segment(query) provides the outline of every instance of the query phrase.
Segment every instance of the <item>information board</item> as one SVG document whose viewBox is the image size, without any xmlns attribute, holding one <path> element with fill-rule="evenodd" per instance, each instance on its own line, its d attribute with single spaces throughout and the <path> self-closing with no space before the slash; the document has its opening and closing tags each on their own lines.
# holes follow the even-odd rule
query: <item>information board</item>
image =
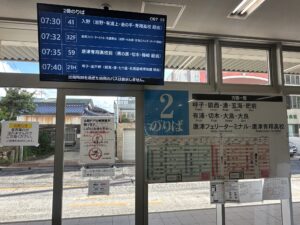
<svg viewBox="0 0 300 225">
<path fill-rule="evenodd" d="M 146 90 L 145 95 L 145 143 L 147 154 L 147 178 L 149 183 L 211 180 L 246 179 L 264 178 L 280 176 L 284 177 L 289 175 L 289 159 L 287 133 L 287 123 L 285 103 L 282 96 L 233 95 L 224 95 L 216 94 L 210 95 L 198 94 L 191 91 L 155 90 Z"/>
<path fill-rule="evenodd" d="M 115 161 L 115 141 L 114 122 L 114 118 L 110 116 L 87 116 L 81 118 L 81 124 L 80 147 L 80 162 L 84 164 L 113 164 Z"/>
<path fill-rule="evenodd" d="M 211 170 L 212 166 L 211 153 L 211 142 L 213 141 L 206 137 L 201 138 L 195 137 L 179 137 L 173 136 L 161 137 L 157 136 L 155 137 L 149 137 L 146 139 L 147 163 L 147 172 L 148 182 L 179 182 L 184 181 L 207 180 L 211 180 Z"/>
<path fill-rule="evenodd" d="M 40 72 L 40 79 L 47 81 L 78 81 L 116 83 L 149 84 L 164 84 L 164 78 L 165 43 L 166 29 L 166 16 L 162 15 L 147 14 L 106 10 L 42 4 L 37 4 L 38 16 L 38 29 Z"/>
<path fill-rule="evenodd" d="M 228 179 L 248 179 L 264 177 L 268 177 L 270 170 L 269 145 L 269 141 L 268 137 L 241 137 L 231 138 L 227 137 L 199 136 L 152 136 L 146 138 L 147 164 L 147 169 L 148 182 L 174 182 L 203 180 Z"/>
<path fill-rule="evenodd" d="M 192 93 L 190 103 L 190 119 L 191 133 L 196 134 L 202 134 L 205 130 L 205 133 L 240 134 L 246 134 L 248 135 L 262 133 L 271 133 L 276 134 L 286 129 L 286 108 L 284 104 L 282 96 L 266 96 L 244 95 L 220 95 L 196 94 Z"/>
<path fill-rule="evenodd" d="M 11 121 L 2 121 L 1 124 L 1 141 L 0 145 L 3 146 L 37 146 L 39 145 L 38 141 L 39 133 L 39 123 L 37 122 L 31 122 Z"/>
</svg>

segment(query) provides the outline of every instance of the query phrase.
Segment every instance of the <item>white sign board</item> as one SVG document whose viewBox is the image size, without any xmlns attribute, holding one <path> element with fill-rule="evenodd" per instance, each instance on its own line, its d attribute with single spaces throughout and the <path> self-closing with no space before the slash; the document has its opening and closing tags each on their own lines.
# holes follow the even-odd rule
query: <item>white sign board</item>
<svg viewBox="0 0 300 225">
<path fill-rule="evenodd" d="M 88 195 L 109 195 L 109 180 L 89 180 L 88 187 Z"/>
<path fill-rule="evenodd" d="M 31 122 L 11 121 L 2 121 L 1 124 L 2 125 L 1 132 L 1 146 L 37 146 L 39 145 L 38 141 L 39 133 L 39 123 L 37 122 Z"/>
<path fill-rule="evenodd" d="M 277 177 L 284 177 L 289 175 L 289 157 L 287 131 L 287 121 L 285 100 L 283 96 L 201 94 L 189 90 L 147 90 L 144 95 L 145 101 L 145 143 L 147 155 L 147 179 L 148 183 L 214 180 L 227 180 L 250 179 Z"/>
<path fill-rule="evenodd" d="M 114 117 L 94 116 L 87 117 L 82 117 L 81 120 L 80 150 L 80 162 L 84 164 L 113 164 L 115 161 L 115 142 L 114 121 Z"/>
<path fill-rule="evenodd" d="M 263 191 L 263 200 L 274 200 L 289 199 L 290 197 L 290 192 L 289 179 L 285 177 L 281 178 L 272 178 L 266 179 L 264 180 Z"/>
<path fill-rule="evenodd" d="M 212 153 L 212 158 L 219 158 L 219 170 L 212 170 L 212 175 L 226 179 L 247 179 L 264 178 L 280 176 L 287 176 L 290 171 L 286 170 L 278 169 L 278 165 L 289 164 L 289 160 L 287 132 L 287 127 L 286 106 L 283 96 L 233 95 L 213 95 L 192 93 L 190 96 L 192 99 L 189 107 L 190 123 L 190 135 L 200 135 L 207 134 L 208 136 L 219 134 L 222 141 L 219 147 L 215 145 L 218 149 Z"/>
</svg>

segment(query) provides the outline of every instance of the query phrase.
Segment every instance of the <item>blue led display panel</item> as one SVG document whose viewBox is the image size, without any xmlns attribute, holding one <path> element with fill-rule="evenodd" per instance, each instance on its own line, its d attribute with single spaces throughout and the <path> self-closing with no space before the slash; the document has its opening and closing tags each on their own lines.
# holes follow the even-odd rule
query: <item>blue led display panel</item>
<svg viewBox="0 0 300 225">
<path fill-rule="evenodd" d="M 106 10 L 42 4 L 37 4 L 38 14 L 38 28 L 40 75 L 40 80 L 47 81 L 67 81 L 117 83 L 140 84 L 163 84 L 164 80 L 165 43 L 166 31 L 166 16 L 162 15 L 158 15 L 137 13 Z"/>
</svg>

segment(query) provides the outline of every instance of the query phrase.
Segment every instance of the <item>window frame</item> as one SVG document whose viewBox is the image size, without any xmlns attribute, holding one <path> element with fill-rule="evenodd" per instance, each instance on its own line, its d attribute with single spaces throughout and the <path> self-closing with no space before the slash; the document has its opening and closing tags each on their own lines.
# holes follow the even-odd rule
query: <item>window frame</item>
<svg viewBox="0 0 300 225">
<path fill-rule="evenodd" d="M 279 83 L 280 73 L 277 63 L 280 56 L 276 50 L 281 47 L 274 43 L 260 43 L 240 42 L 224 41 L 220 41 L 219 46 L 219 56 L 218 61 L 219 67 L 217 72 L 219 91 L 230 92 L 230 90 L 237 92 L 255 92 L 276 93 L 280 92 L 279 89 L 280 81 Z M 268 64 L 269 72 L 268 70 L 269 78 L 269 85 L 243 84 L 233 84 L 223 83 L 222 68 L 222 47 L 239 48 L 258 50 L 263 50 L 267 51 L 268 55 Z"/>
<path fill-rule="evenodd" d="M 207 45 L 207 74 L 208 84 L 198 83 L 165 82 L 165 89 L 187 90 L 187 88 L 191 91 L 214 94 L 219 93 L 225 94 L 244 93 L 256 94 L 259 93 L 288 95 L 289 94 L 300 94 L 300 87 L 284 87 L 284 82 L 282 56 L 283 42 L 276 40 L 270 40 L 246 39 L 233 37 L 211 36 L 187 34 L 180 37 L 174 37 L 177 35 L 173 33 L 173 37 L 167 37 L 167 42 L 176 44 Z M 61 222 L 62 181 L 63 161 L 63 143 L 62 139 L 64 132 L 64 108 L 66 95 L 95 95 L 97 94 L 107 96 L 114 95 L 135 96 L 137 100 L 136 107 L 140 111 L 136 113 L 136 119 L 139 129 L 143 130 L 144 113 L 143 104 L 143 92 L 145 87 L 141 85 L 111 84 L 71 82 L 41 82 L 37 74 L 0 73 L 0 81 L 2 87 L 41 88 L 50 88 L 57 89 L 57 120 L 56 129 L 61 131 L 56 133 L 57 147 L 55 159 L 55 171 L 53 204 L 58 203 L 52 214 L 53 224 Z M 222 62 L 221 47 L 223 46 L 260 49 L 269 49 L 270 86 L 260 85 L 222 84 Z M 139 224 L 147 224 L 148 218 L 148 187 L 146 183 L 144 174 L 145 170 L 144 160 L 145 158 L 144 151 L 140 151 L 136 158 L 138 158 L 136 188 L 136 205 L 136 222 Z M 219 220 L 223 220 L 225 210 L 224 205 L 218 205 L 216 209 Z M 144 142 L 144 134 L 140 131 L 137 144 L 143 150 Z M 287 215 L 290 202 L 282 201 L 282 209 Z M 158 90 L 162 86 L 145 86 Z M 300 51 L 300 47 L 296 48 Z"/>
<path fill-rule="evenodd" d="M 214 77 L 215 75 L 214 60 L 214 40 L 212 39 L 192 39 L 173 37 L 167 37 L 166 40 L 166 44 L 190 45 L 207 47 L 206 48 L 206 65 L 207 83 L 187 82 L 165 81 L 165 84 L 170 85 L 176 87 L 178 87 L 183 84 L 187 84 L 193 88 L 200 89 L 206 91 L 211 91 L 213 90 L 215 85 L 215 81 Z"/>
<path fill-rule="evenodd" d="M 292 83 L 292 77 L 299 76 L 299 82 L 300 80 L 300 75 L 297 75 L 287 74 L 287 76 L 290 76 L 290 84 L 287 84 L 286 82 L 283 65 L 282 66 L 282 72 L 284 79 L 283 88 L 283 92 L 288 95 L 296 95 L 294 94 L 300 95 L 300 83 L 297 85 Z M 284 59 L 283 54 L 283 52 L 292 52 L 299 53 L 300 56 L 300 46 L 283 45 L 282 48 L 282 63 Z"/>
</svg>

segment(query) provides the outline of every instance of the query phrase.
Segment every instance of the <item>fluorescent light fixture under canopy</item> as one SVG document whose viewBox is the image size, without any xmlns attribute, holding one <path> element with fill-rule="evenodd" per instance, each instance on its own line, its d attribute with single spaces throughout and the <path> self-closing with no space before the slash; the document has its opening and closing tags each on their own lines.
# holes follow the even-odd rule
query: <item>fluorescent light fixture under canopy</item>
<svg viewBox="0 0 300 225">
<path fill-rule="evenodd" d="M 259 7 L 265 0 L 242 0 L 238 5 L 228 16 L 229 18 L 244 19 L 245 19 Z"/>
</svg>

